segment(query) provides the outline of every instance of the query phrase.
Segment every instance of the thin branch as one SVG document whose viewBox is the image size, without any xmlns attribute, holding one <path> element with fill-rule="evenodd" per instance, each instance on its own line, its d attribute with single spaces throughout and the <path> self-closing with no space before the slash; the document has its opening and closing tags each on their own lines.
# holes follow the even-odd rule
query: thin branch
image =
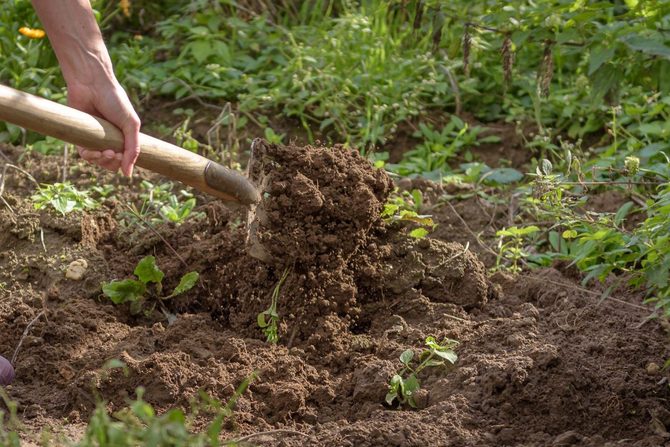
<svg viewBox="0 0 670 447">
<path fill-rule="evenodd" d="M 165 244 L 179 260 L 182 263 L 184 267 L 188 267 L 188 265 L 185 261 L 180 255 L 164 237 L 147 221 L 138 213 L 126 204 L 122 205 L 127 208 L 130 213 L 139 220 L 164 242 Z"/>
<path fill-rule="evenodd" d="M 455 215 L 459 220 L 469 234 L 476 239 L 477 243 L 484 249 L 493 255 L 497 257 L 499 255 L 482 241 L 478 235 L 471 230 L 467 223 L 454 207 L 449 201 L 444 201 L 450 208 Z"/>
<path fill-rule="evenodd" d="M 595 296 L 602 297 L 602 293 L 597 292 L 589 290 L 583 287 L 572 284 L 555 281 L 545 278 L 533 278 L 531 279 L 540 282 L 547 283 L 568 288 L 589 294 Z M 615 298 L 611 296 L 607 296 L 606 299 L 607 299 L 636 308 L 637 309 L 644 310 L 648 312 L 649 308 L 644 306 L 633 303 L 631 303 L 621 299 Z"/>
<path fill-rule="evenodd" d="M 24 330 L 24 331 L 11 359 L 11 364 L 14 365 L 21 346 L 29 331 L 36 321 L 46 313 L 43 309 L 31 320 Z"/>
</svg>

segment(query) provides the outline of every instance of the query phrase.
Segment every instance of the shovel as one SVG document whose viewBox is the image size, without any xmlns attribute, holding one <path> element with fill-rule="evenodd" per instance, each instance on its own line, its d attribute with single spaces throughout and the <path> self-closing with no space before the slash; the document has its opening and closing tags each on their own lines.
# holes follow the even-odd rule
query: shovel
<svg viewBox="0 0 670 447">
<path fill-rule="evenodd" d="M 114 125 L 103 119 L 61 104 L 4 86 L 0 85 L 0 120 L 77 145 L 91 149 L 123 151 L 124 143 L 123 135 Z M 173 179 L 231 203 L 247 206 L 257 204 L 260 200 L 260 194 L 252 182 L 244 176 L 202 156 L 153 137 L 140 133 L 139 139 L 140 153 L 136 165 Z"/>
</svg>

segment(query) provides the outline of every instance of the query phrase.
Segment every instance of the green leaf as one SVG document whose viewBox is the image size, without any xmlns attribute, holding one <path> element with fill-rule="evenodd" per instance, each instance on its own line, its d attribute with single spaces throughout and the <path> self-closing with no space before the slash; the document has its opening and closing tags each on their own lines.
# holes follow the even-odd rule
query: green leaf
<svg viewBox="0 0 670 447">
<path fill-rule="evenodd" d="M 265 328 L 270 325 L 269 324 L 265 318 L 265 312 L 262 312 L 257 315 L 257 325 L 261 328 Z"/>
<path fill-rule="evenodd" d="M 165 274 L 156 266 L 155 257 L 150 255 L 140 260 L 137 266 L 134 271 L 134 273 L 143 283 L 147 284 L 150 282 L 152 282 L 160 284 Z"/>
<path fill-rule="evenodd" d="M 456 353 L 454 351 L 450 350 L 442 351 L 436 350 L 435 353 L 438 356 L 448 361 L 453 364 L 457 361 L 458 357 Z"/>
<path fill-rule="evenodd" d="M 497 168 L 490 171 L 483 176 L 484 180 L 488 182 L 493 182 L 499 184 L 509 184 L 517 182 L 524 178 L 524 174 L 517 170 L 513 168 Z"/>
<path fill-rule="evenodd" d="M 541 168 L 544 175 L 549 175 L 552 173 L 553 167 L 552 163 L 547 159 L 543 159 L 541 163 Z"/>
<path fill-rule="evenodd" d="M 578 235 L 577 231 L 573 229 L 569 229 L 571 230 L 566 230 L 562 233 L 562 237 L 565 239 L 573 239 L 577 237 Z"/>
<path fill-rule="evenodd" d="M 598 46 L 591 50 L 590 57 L 588 73 L 589 77 L 605 63 L 610 61 L 614 55 L 615 51 L 614 46 Z"/>
<path fill-rule="evenodd" d="M 143 296 L 146 291 L 146 287 L 145 284 L 139 281 L 131 279 L 126 279 L 128 280 L 114 281 L 103 284 L 102 289 L 104 295 L 111 299 L 114 304 L 121 304 L 127 302 L 133 302 L 138 300 Z"/>
<path fill-rule="evenodd" d="M 390 391 L 386 394 L 385 401 L 388 405 L 392 405 L 395 400 L 397 399 L 398 395 L 396 391 Z"/>
<path fill-rule="evenodd" d="M 173 297 L 183 293 L 189 290 L 194 287 L 198 280 L 199 276 L 198 272 L 190 272 L 186 274 L 181 278 L 180 282 L 171 294 L 167 298 Z"/>
<path fill-rule="evenodd" d="M 664 44 L 664 40 L 661 34 L 659 34 L 652 36 L 645 36 L 637 34 L 630 34 L 619 39 L 626 44 L 631 49 L 642 52 L 646 54 L 668 58 L 670 58 L 670 47 Z"/>
<path fill-rule="evenodd" d="M 425 237 L 429 232 L 425 228 L 419 227 L 409 232 L 409 236 L 416 239 L 420 239 Z"/>
<path fill-rule="evenodd" d="M 406 365 L 409 365 L 414 355 L 414 352 L 410 349 L 409 349 L 405 351 L 399 357 L 401 362 Z"/>
<path fill-rule="evenodd" d="M 620 207 L 615 215 L 614 220 L 614 224 L 618 226 L 622 224 L 624 220 L 634 205 L 634 202 L 630 201 L 629 201 L 625 203 Z"/>
</svg>

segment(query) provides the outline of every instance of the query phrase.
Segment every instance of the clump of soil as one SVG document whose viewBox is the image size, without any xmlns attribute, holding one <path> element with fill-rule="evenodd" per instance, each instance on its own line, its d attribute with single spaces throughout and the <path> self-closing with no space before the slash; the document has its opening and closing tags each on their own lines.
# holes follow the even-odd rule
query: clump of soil
<svg viewBox="0 0 670 447">
<path fill-rule="evenodd" d="M 77 433 L 72 427 L 88 420 L 98 398 L 104 398 L 110 411 L 124 407 L 139 385 L 147 389 L 144 398 L 161 412 L 175 406 L 186 407 L 200 389 L 224 402 L 254 370 L 259 376 L 240 399 L 225 434 L 229 439 L 252 433 L 269 432 L 252 440 L 255 445 L 314 446 L 498 446 L 502 445 L 565 446 L 663 445 L 670 436 L 668 373 L 659 367 L 670 354 L 667 331 L 658 320 L 640 324 L 649 313 L 636 293 L 619 287 L 609 291 L 617 299 L 597 303 L 605 287 L 582 288 L 576 279 L 552 268 L 515 277 L 499 274 L 487 279 L 485 266 L 463 245 L 452 242 L 448 230 L 421 241 L 408 238 L 402 228 L 384 226 L 377 214 L 391 185 L 385 175 L 344 149 L 274 147 L 263 143 L 265 149 L 282 163 L 272 182 L 286 183 L 267 198 L 270 214 L 261 231 L 274 258 L 269 264 L 247 255 L 243 217 L 199 196 L 204 218 L 178 226 L 158 225 L 155 232 L 137 226 L 132 232 L 115 224 L 116 207 L 110 202 L 98 212 L 59 218 L 31 208 L 32 185 L 15 172 L 8 176 L 4 196 L 12 208 L 0 207 L 0 355 L 11 356 L 26 330 L 15 364 L 17 379 L 7 390 L 27 426 L 66 426 L 64 431 Z M 202 282 L 183 297 L 166 303 L 178 318 L 170 325 L 160 313 L 132 317 L 127 307 L 112 305 L 100 292 L 100 282 L 129 277 L 137 261 L 151 253 L 165 273 L 165 288 L 170 291 L 184 271 L 199 270 Z M 459 359 L 454 368 L 427 368 L 419 374 L 422 390 L 416 397 L 419 409 L 390 407 L 383 402 L 389 380 L 401 367 L 398 356 L 408 348 L 418 353 L 428 335 L 459 340 Z M 292 269 L 279 297 L 280 344 L 266 344 L 255 317 L 270 304 L 270 294 L 286 266 Z M 42 182 L 62 160 L 28 154 L 21 165 Z M 67 265 L 84 258 L 89 267 L 81 281 L 73 281 L 64 275 Z M 135 201 L 136 190 L 119 187 L 116 201 Z M 86 166 L 69 176 L 79 182 L 91 177 L 92 168 Z M 123 360 L 127 370 L 102 368 L 110 358 Z M 472 232 L 483 231 L 480 221 L 467 219 Z M 18 159 L 18 151 L 0 146 L 10 159 Z M 482 213 L 474 202 L 461 215 Z M 438 208 L 434 214 L 439 225 L 448 220 Z M 337 242 L 321 241 L 329 234 L 337 234 Z M 302 239 L 306 219 L 310 236 Z"/>
<path fill-rule="evenodd" d="M 383 297 L 401 296 L 412 290 L 423 290 L 428 299 L 440 302 L 450 301 L 472 308 L 485 302 L 488 290 L 483 265 L 460 245 L 428 240 L 418 241 L 407 237 L 402 228 L 388 228 L 381 220 L 380 213 L 394 184 L 384 171 L 375 168 L 356 151 L 342 147 L 282 146 L 256 140 L 252 146 L 251 177 L 261 185 L 262 202 L 250 214 L 250 240 L 247 249 L 266 264 L 265 273 L 252 288 L 266 292 L 285 269 L 289 269 L 289 278 L 283 288 L 279 304 L 284 322 L 291 330 L 291 343 L 318 338 L 321 343 L 360 323 L 362 304 L 379 302 Z M 235 290 L 244 291 L 231 307 L 229 299 L 218 305 L 219 311 L 242 330 L 246 327 L 253 327 L 256 316 L 269 302 L 266 295 L 257 300 L 248 300 L 254 294 L 246 284 L 233 284 L 233 288 L 223 290 L 223 296 L 236 296 Z M 230 277 L 227 271 L 222 271 L 221 277 Z M 314 330 L 315 325 L 321 330 L 317 335 Z M 247 257 L 242 263 L 254 262 Z"/>
</svg>

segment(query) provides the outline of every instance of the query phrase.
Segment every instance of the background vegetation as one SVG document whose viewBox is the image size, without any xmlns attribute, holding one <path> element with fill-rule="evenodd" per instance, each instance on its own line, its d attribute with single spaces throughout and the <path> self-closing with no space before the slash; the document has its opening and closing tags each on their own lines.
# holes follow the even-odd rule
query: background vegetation
<svg viewBox="0 0 670 447">
<path fill-rule="evenodd" d="M 284 0 L 98 1 L 94 4 L 122 85 L 127 87 L 147 127 L 185 146 L 237 167 L 250 137 L 260 134 L 277 143 L 294 136 L 302 141 L 346 142 L 367 154 L 380 166 L 399 176 L 424 176 L 439 182 L 468 184 L 482 200 L 503 201 L 514 195 L 521 203 L 511 225 L 498 232 L 498 262 L 492 269 L 518 270 L 564 261 L 584 271 L 584 281 L 614 279 L 614 284 L 628 283 L 643 290 L 656 315 L 670 315 L 670 222 L 669 148 L 670 124 L 670 1 L 624 0 L 444 1 L 432 0 Z M 63 80 L 47 40 L 20 34 L 19 27 L 40 27 L 28 0 L 9 0 L 0 12 L 0 82 L 62 102 L 66 100 Z M 508 142 L 486 128 L 495 122 L 522 140 L 528 163 L 520 166 L 504 159 L 496 166 L 487 166 L 473 151 L 479 144 Z M 195 203 L 193 197 L 171 194 L 171 188 L 148 184 L 146 206 L 132 216 L 155 209 L 154 218 L 186 219 Z M 63 149 L 60 143 L 0 122 L 0 141 L 24 145 L 29 149 L 53 154 Z M 615 190 L 626 198 L 616 213 L 589 211 L 589 199 L 600 192 Z M 212 125 L 206 132 L 193 125 L 194 116 L 208 110 Z M 166 109 L 177 126 L 169 129 L 162 122 Z M 154 203 L 154 190 L 165 195 L 165 202 Z"/>
</svg>

